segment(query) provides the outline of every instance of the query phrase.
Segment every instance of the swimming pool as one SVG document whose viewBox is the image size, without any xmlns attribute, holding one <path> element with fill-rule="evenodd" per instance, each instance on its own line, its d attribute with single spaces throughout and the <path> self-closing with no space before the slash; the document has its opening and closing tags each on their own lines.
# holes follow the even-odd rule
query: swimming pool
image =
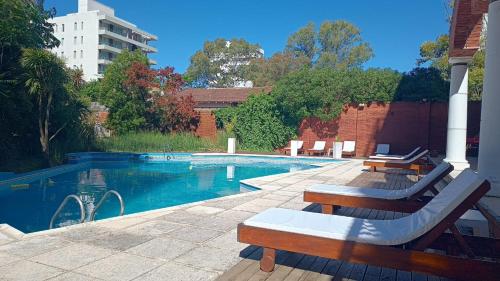
<svg viewBox="0 0 500 281">
<path fill-rule="evenodd" d="M 125 214 L 129 214 L 215 198 L 252 190 L 240 185 L 240 180 L 293 171 L 313 168 L 312 164 L 325 160 L 298 158 L 247 156 L 194 155 L 188 154 L 113 154 L 110 158 L 109 154 L 79 154 L 70 156 L 72 164 L 52 169 L 21 175 L 16 178 L 0 182 L 0 224 L 5 223 L 26 233 L 48 229 L 51 218 L 58 207 L 67 195 L 75 194 L 82 199 L 88 217 L 101 197 L 109 190 L 116 190 L 123 198 L 125 205 Z M 80 212 L 76 202 L 70 201 L 63 210 L 55 223 L 56 228 L 78 222 Z M 119 202 L 111 196 L 102 206 L 96 214 L 96 220 L 117 216 L 119 212 Z"/>
</svg>

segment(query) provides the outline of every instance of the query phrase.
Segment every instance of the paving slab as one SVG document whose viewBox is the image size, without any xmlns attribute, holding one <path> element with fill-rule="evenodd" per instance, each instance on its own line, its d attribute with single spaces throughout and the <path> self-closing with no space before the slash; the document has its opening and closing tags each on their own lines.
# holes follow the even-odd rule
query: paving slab
<svg viewBox="0 0 500 281">
<path fill-rule="evenodd" d="M 11 254 L 0 252 L 0 266 L 6 265 L 17 261 L 21 260 L 22 258 Z"/>
<path fill-rule="evenodd" d="M 148 234 L 135 234 L 127 232 L 120 231 L 116 231 L 111 233 L 97 236 L 92 240 L 85 241 L 85 243 L 93 246 L 105 248 L 120 251 L 124 251 L 128 249 L 153 239 L 154 237 Z"/>
<path fill-rule="evenodd" d="M 197 205 L 199 206 L 194 206 L 190 208 L 186 209 L 187 212 L 195 214 L 204 215 L 212 215 L 226 210 L 222 208 L 220 208 L 207 206 Z"/>
<path fill-rule="evenodd" d="M 241 222 L 255 215 L 257 213 L 251 212 L 242 211 L 236 210 L 228 210 L 221 213 L 217 214 L 217 216 L 232 219 L 237 221 L 241 221 Z"/>
<path fill-rule="evenodd" d="M 47 281 L 96 281 L 101 280 L 103 279 L 98 279 L 95 277 L 91 277 L 79 274 L 72 272 L 68 272 L 57 276 L 53 278 L 48 279 Z"/>
<path fill-rule="evenodd" d="M 185 211 L 186 210 L 179 210 L 166 215 L 161 217 L 161 219 L 172 222 L 180 223 L 185 224 L 191 224 L 195 223 L 203 218 L 203 215 L 190 213 Z"/>
<path fill-rule="evenodd" d="M 176 259 L 174 260 L 180 263 L 198 267 L 211 270 L 221 271 L 221 272 L 230 268 L 240 261 L 239 252 L 235 250 L 214 248 L 205 246 L 201 246 L 192 250 Z"/>
<path fill-rule="evenodd" d="M 85 266 L 75 270 L 75 272 L 109 281 L 120 281 L 131 280 L 161 265 L 163 263 L 157 260 L 156 260 L 125 253 L 119 253 L 119 254 L 108 257 Z"/>
<path fill-rule="evenodd" d="M 172 281 L 196 281 L 215 280 L 219 274 L 215 272 L 208 271 L 201 269 L 188 266 L 176 263 L 168 263 L 143 275 L 133 281 L 163 281 L 167 280 Z"/>
<path fill-rule="evenodd" d="M 202 229 L 197 226 L 186 226 L 186 227 L 173 231 L 167 234 L 168 236 L 179 240 L 183 240 L 197 243 L 201 243 L 219 236 L 224 232 L 210 229 Z"/>
<path fill-rule="evenodd" d="M 157 258 L 167 260 L 173 259 L 181 255 L 186 253 L 199 245 L 191 242 L 175 239 L 167 237 L 160 237 L 162 238 L 157 238 L 127 250 L 127 252 L 137 255 L 152 258 Z"/>
<path fill-rule="evenodd" d="M 51 251 L 64 247 L 71 245 L 71 242 L 57 237 L 41 236 L 32 238 L 26 239 L 16 242 L 7 244 L 0 246 L 0 251 L 5 253 L 27 258 L 42 254 Z"/>
<path fill-rule="evenodd" d="M 107 249 L 95 247 L 83 244 L 73 244 L 69 246 L 59 249 L 40 255 L 31 258 L 30 260 L 36 262 L 47 265 L 68 270 L 72 270 L 116 253 L 115 251 Z"/>
<path fill-rule="evenodd" d="M 248 245 L 241 243 L 240 244 L 237 240 L 237 233 L 236 229 L 234 229 L 224 234 L 205 243 L 205 245 L 210 247 L 222 249 L 231 250 L 237 252 L 238 252 L 246 248 Z"/>
<path fill-rule="evenodd" d="M 232 218 L 216 216 L 212 216 L 203 219 L 195 223 L 195 225 L 200 227 L 203 228 L 212 229 L 222 231 L 226 231 L 235 228 L 240 221 L 236 220 Z"/>
<path fill-rule="evenodd" d="M 180 228 L 184 226 L 181 224 L 170 222 L 163 220 L 152 220 L 143 223 L 126 228 L 124 231 L 140 235 L 141 234 L 146 234 L 154 236 L 159 236 Z"/>
<path fill-rule="evenodd" d="M 45 280 L 63 273 L 64 272 L 60 269 L 25 260 L 23 260 L 16 262 L 0 267 L 0 280 L 7 281 L 38 281 Z"/>
</svg>

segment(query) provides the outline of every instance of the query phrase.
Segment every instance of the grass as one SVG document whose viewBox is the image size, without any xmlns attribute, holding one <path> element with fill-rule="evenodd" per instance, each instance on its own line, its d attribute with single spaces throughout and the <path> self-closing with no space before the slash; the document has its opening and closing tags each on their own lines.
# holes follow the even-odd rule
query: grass
<svg viewBox="0 0 500 281">
<path fill-rule="evenodd" d="M 101 139 L 98 141 L 97 146 L 99 150 L 110 152 L 163 152 L 169 146 L 173 151 L 184 152 L 221 152 L 226 150 L 226 144 L 220 140 L 220 136 L 219 135 L 216 141 L 203 138 L 200 138 L 190 133 L 163 134 L 156 132 L 143 132 L 139 133 L 133 133 Z"/>
<path fill-rule="evenodd" d="M 97 146 L 98 150 L 109 152 L 163 152 L 168 145 L 173 151 L 180 152 L 225 152 L 227 148 L 227 138 L 229 137 L 224 131 L 218 131 L 216 139 L 200 138 L 191 133 L 162 134 L 157 132 L 150 132 L 132 133 L 98 140 Z M 275 153 L 272 151 L 245 147 L 237 144 L 237 148 L 238 152 Z"/>
</svg>

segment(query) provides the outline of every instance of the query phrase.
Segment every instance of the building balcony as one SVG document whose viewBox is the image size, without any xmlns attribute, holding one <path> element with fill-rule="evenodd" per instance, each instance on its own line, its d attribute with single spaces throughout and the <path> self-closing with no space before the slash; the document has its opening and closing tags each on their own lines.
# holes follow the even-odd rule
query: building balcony
<svg viewBox="0 0 500 281">
<path fill-rule="evenodd" d="M 111 46 L 107 44 L 99 44 L 98 47 L 99 50 L 104 50 L 118 54 L 122 52 L 123 49 L 118 48 L 113 46 Z"/>
<path fill-rule="evenodd" d="M 99 31 L 99 35 L 104 35 L 111 38 L 125 42 L 135 45 L 142 49 L 144 51 L 148 53 L 156 53 L 157 49 L 153 47 L 143 43 L 124 36 L 120 34 L 101 28 L 100 27 Z"/>
</svg>

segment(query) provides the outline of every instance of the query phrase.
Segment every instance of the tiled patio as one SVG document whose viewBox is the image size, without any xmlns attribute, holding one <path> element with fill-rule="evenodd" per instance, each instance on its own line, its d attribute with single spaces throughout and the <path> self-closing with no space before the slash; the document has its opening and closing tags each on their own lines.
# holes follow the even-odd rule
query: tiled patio
<svg viewBox="0 0 500 281">
<path fill-rule="evenodd" d="M 319 210 L 317 206 L 310 206 L 302 200 L 302 192 L 307 185 L 319 183 L 351 184 L 361 186 L 366 185 L 391 188 L 403 188 L 415 180 L 413 176 L 363 172 L 362 161 L 354 160 L 325 165 L 321 168 L 249 180 L 244 183 L 262 188 L 262 190 L 193 204 L 91 223 L 51 231 L 22 235 L 0 229 L 0 280 L 213 280 L 219 278 L 224 280 L 326 280 L 343 278 L 357 280 L 440 280 L 436 278 L 405 272 L 340 263 L 336 261 L 294 254 L 281 253 L 278 258 L 279 266 L 273 274 L 264 274 L 258 270 L 257 261 L 261 250 L 236 242 L 236 225 L 258 212 L 274 206 L 295 209 Z M 344 214 L 372 218 L 391 218 L 402 214 L 363 210 L 343 209 Z"/>
</svg>

